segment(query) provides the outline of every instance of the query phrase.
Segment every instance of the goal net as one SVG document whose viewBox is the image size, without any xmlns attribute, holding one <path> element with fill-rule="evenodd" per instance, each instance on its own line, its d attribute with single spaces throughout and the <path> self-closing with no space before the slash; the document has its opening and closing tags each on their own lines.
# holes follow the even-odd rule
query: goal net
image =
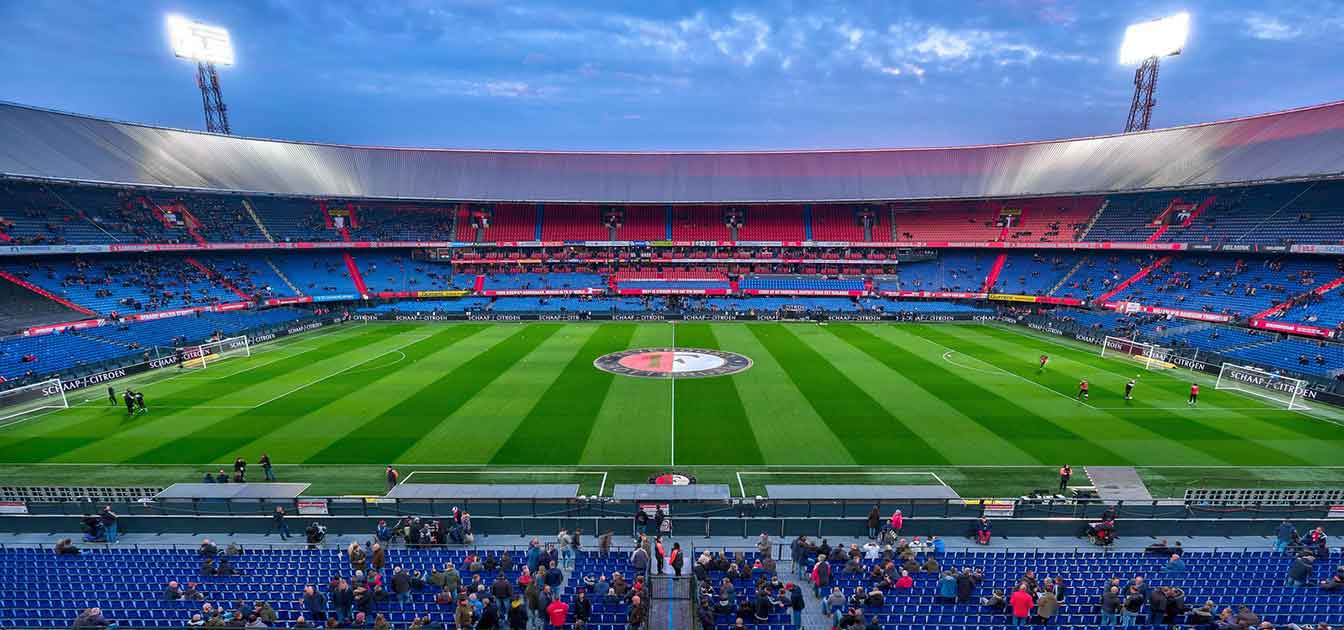
<svg viewBox="0 0 1344 630">
<path fill-rule="evenodd" d="M 235 357 L 245 357 L 250 356 L 250 345 L 246 336 L 238 336 L 183 349 L 180 361 L 181 366 L 186 369 L 203 369 L 224 359 Z"/>
<path fill-rule="evenodd" d="M 1172 368 L 1176 366 L 1169 361 L 1171 350 L 1157 345 L 1120 337 L 1106 336 L 1102 345 L 1101 354 L 1103 358 L 1108 356 L 1115 357 L 1127 358 L 1143 364 L 1146 369 L 1152 370 Z"/>
<path fill-rule="evenodd" d="M 1310 409 L 1300 401 L 1307 388 L 1307 382 L 1301 379 L 1292 378 L 1250 366 L 1222 363 L 1215 387 L 1216 390 L 1233 390 L 1282 404 L 1288 409 L 1301 410 Z"/>
<path fill-rule="evenodd" d="M 51 380 L 11 389 L 0 392 L 0 424 L 4 424 L 24 416 L 46 410 L 64 409 L 69 407 L 62 383 L 58 378 Z"/>
</svg>

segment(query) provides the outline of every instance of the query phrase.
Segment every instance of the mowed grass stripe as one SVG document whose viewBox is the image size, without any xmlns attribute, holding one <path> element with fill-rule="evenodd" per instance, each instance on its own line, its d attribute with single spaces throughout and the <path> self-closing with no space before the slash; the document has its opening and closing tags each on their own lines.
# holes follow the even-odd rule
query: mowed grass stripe
<svg viewBox="0 0 1344 630">
<path fill-rule="evenodd" d="M 948 463 L 945 458 L 832 365 L 827 359 L 797 338 L 785 325 L 779 324 L 751 325 L 750 329 L 757 339 L 778 362 L 794 384 L 853 456 L 856 462 L 867 464 L 937 464 Z"/>
<path fill-rule="evenodd" d="M 561 325 L 560 330 L 538 345 L 513 369 L 507 371 L 476 393 L 477 394 L 397 459 L 404 465 L 450 463 L 485 465 L 532 409 L 548 387 L 563 373 L 565 367 L 581 349 L 584 344 L 598 329 L 597 324 Z M 473 427 L 470 440 L 461 439 L 462 426 Z M 468 359 L 463 358 L 438 371 L 443 373 Z M 486 334 L 481 334 L 472 343 L 479 343 Z M 500 329 L 496 327 L 490 334 L 498 333 Z"/>
<path fill-rule="evenodd" d="M 749 330 L 749 324 L 714 325 L 713 331 L 722 349 L 742 353 L 753 360 L 752 368 L 731 377 L 751 424 L 759 447 L 768 464 L 783 465 L 826 465 L 833 466 L 856 465 L 851 455 L 789 379 L 782 368 Z"/>
<path fill-rule="evenodd" d="M 675 444 L 678 464 L 761 465 L 765 461 L 737 389 L 731 377 L 678 379 L 675 385 L 676 427 Z M 709 323 L 675 325 L 677 348 L 722 349 Z"/>
<path fill-rule="evenodd" d="M 1140 416 L 1118 409 L 1105 412 L 1118 423 L 1123 423 L 1140 430 L 1151 432 L 1153 436 L 1203 453 L 1213 458 L 1234 463 L 1236 453 L 1246 445 L 1246 437 L 1234 435 L 1175 413 L 1160 414 L 1146 413 Z M 916 334 L 947 346 L 965 349 L 978 359 L 1011 374 L 1024 378 L 1061 393 L 1077 387 L 1078 378 L 1076 374 L 1067 374 L 1058 369 L 1047 368 L 1043 374 L 1036 374 L 1030 360 L 1008 360 L 1001 345 L 997 350 L 981 343 L 974 329 L 942 328 L 919 326 L 914 329 Z M 1262 445 L 1257 452 L 1257 461 L 1261 463 L 1307 465 L 1311 463 L 1293 455 Z M 1016 345 L 1024 339 L 995 341 L 1018 348 L 1017 356 L 1028 357 L 1035 353 L 1035 349 Z M 1100 403 L 1097 388 L 1093 386 L 1089 403 L 1095 405 Z M 1122 400 L 1118 392 L 1109 392 L 1117 400 Z"/>
<path fill-rule="evenodd" d="M 636 329 L 636 324 L 602 324 L 589 338 L 537 401 L 528 414 L 489 460 L 492 465 L 525 464 L 575 464 L 579 462 L 615 375 L 595 368 L 592 362 L 599 356 L 629 348 Z"/>
<path fill-rule="evenodd" d="M 403 368 L 405 361 L 400 355 L 419 357 L 480 330 L 481 327 L 462 326 L 445 329 L 419 340 L 393 337 L 400 342 L 372 355 L 350 363 L 349 367 L 286 395 L 249 410 L 237 413 L 125 460 L 134 463 L 181 463 L 208 462 L 240 455 L 251 457 L 256 455 L 237 453 L 239 448 L 254 441 L 260 436 L 279 430 L 305 417 L 310 410 L 321 407 L 336 398 L 366 387 L 375 382 L 383 375 Z M 292 389 L 311 381 L 291 385 Z M 414 331 L 402 331 L 409 336 Z"/>
<path fill-rule="evenodd" d="M 395 462 L 400 455 L 412 447 L 443 419 L 451 415 L 484 387 L 513 366 L 534 348 L 557 331 L 559 326 L 538 324 L 522 326 L 512 335 L 432 383 L 343 437 L 308 459 L 307 463 Z M 463 439 L 467 439 L 471 432 L 464 426 Z"/>
<path fill-rule="evenodd" d="M 435 332 L 432 336 L 286 397 L 287 404 L 262 407 L 256 418 L 261 427 L 257 432 L 236 434 L 237 440 L 250 439 L 227 454 L 216 455 L 216 461 L 232 461 L 234 456 L 254 457 L 259 453 L 269 453 L 273 461 L 286 463 L 304 460 L 351 429 L 362 424 L 369 417 L 394 405 L 400 397 L 415 390 L 398 388 L 407 380 L 407 374 L 427 369 L 434 358 L 454 351 L 469 340 L 473 341 L 489 332 L 490 326 L 483 324 L 432 325 L 427 330 Z"/>
<path fill-rule="evenodd" d="M 407 333 L 412 329 L 389 326 L 385 327 L 376 327 L 353 334 L 340 334 L 309 350 L 267 364 L 263 354 L 263 366 L 246 372 L 234 373 L 218 380 L 193 381 L 190 387 L 171 392 L 171 401 L 174 406 L 222 404 L 244 404 L 263 401 L 275 394 L 268 392 L 259 392 L 252 398 L 246 388 L 258 385 L 269 385 L 278 378 L 283 378 L 296 371 L 333 356 L 358 350 L 365 346 L 396 335 Z M 211 368 L 195 373 L 201 376 L 211 376 Z"/>
<path fill-rule="evenodd" d="M 830 333 L 904 376 L 919 387 L 933 394 L 962 415 L 1042 462 L 1053 462 L 1075 460 L 1096 464 L 1111 463 L 1127 463 L 1126 459 L 1099 444 L 999 395 L 968 378 L 886 339 L 859 325 L 833 325 L 826 328 Z"/>
<path fill-rule="evenodd" d="M 82 422 L 47 431 L 15 443 L 6 444 L 0 439 L 0 457 L 9 462 L 38 462 L 73 454 L 77 461 L 119 461 L 129 453 L 140 451 L 140 447 L 179 435 L 200 421 L 201 411 L 193 409 L 191 405 L 206 405 L 226 394 L 240 395 L 244 392 L 273 391 L 266 388 L 295 369 L 346 352 L 356 352 L 360 348 L 350 344 L 378 341 L 392 334 L 385 330 L 373 330 L 360 335 L 330 342 L 303 353 L 248 372 L 203 385 L 192 385 L 176 392 L 167 393 L 163 385 L 178 381 L 134 386 L 136 390 L 145 392 L 150 414 L 127 416 L 123 407 L 104 407 L 97 414 Z M 236 397 L 217 404 L 250 404 L 252 399 L 240 400 Z M 156 409 L 158 403 L 169 404 L 176 408 L 170 410 Z M 207 417 L 221 415 L 208 410 Z M 33 428 L 43 428 L 39 421 Z"/>
<path fill-rule="evenodd" d="M 672 402 L 669 382 L 659 379 L 613 377 L 604 401 L 595 418 L 593 431 L 580 458 L 580 464 L 585 466 L 628 465 L 666 466 L 670 459 L 671 444 L 670 413 Z M 670 346 L 672 326 L 664 322 L 638 324 L 629 344 L 629 349 L 640 348 L 665 347 Z"/>
</svg>

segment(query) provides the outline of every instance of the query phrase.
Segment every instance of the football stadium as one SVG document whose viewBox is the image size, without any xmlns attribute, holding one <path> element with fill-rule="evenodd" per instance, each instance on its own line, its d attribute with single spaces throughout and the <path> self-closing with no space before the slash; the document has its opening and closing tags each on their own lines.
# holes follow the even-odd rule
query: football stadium
<svg viewBox="0 0 1344 630">
<path fill-rule="evenodd" d="M 1327 538 L 1344 509 L 1344 101 L 1150 130 L 1159 60 L 1181 51 L 1190 16 L 1132 26 L 1123 57 L 1137 69 L 1129 124 L 1124 134 L 936 148 L 733 151 L 546 151 L 371 147 L 252 137 L 231 131 L 216 69 L 233 65 L 227 30 L 170 17 L 174 53 L 197 66 L 206 132 L 0 102 L 0 628 L 268 627 L 629 630 L 761 628 L 966 630 L 1036 624 L 1072 629 L 1125 626 L 1228 628 L 1344 628 L 1344 552 Z"/>
</svg>

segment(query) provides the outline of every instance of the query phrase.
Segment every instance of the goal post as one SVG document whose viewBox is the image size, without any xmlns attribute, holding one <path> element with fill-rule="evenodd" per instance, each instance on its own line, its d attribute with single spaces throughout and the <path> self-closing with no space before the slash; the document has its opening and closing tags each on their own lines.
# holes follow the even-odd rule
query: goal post
<svg viewBox="0 0 1344 630">
<path fill-rule="evenodd" d="M 56 410 L 68 408 L 69 404 L 60 378 L 46 381 L 0 391 L 0 424 L 6 424 L 27 415 L 47 410 Z"/>
<path fill-rule="evenodd" d="M 250 344 L 247 336 L 237 336 L 203 344 L 193 347 L 184 348 L 181 360 L 181 366 L 186 369 L 203 369 L 221 360 L 234 357 L 245 357 L 250 356 Z"/>
<path fill-rule="evenodd" d="M 1143 364 L 1147 370 L 1169 369 L 1176 366 L 1168 360 L 1171 354 L 1171 349 L 1122 337 L 1106 336 L 1103 341 L 1100 356 L 1104 358 L 1109 356 L 1127 358 Z"/>
<path fill-rule="evenodd" d="M 1306 410 L 1311 409 L 1300 401 L 1308 388 L 1305 380 L 1293 378 L 1251 366 L 1223 362 L 1215 386 L 1215 390 L 1228 390 L 1240 392 L 1282 404 L 1292 410 Z"/>
</svg>

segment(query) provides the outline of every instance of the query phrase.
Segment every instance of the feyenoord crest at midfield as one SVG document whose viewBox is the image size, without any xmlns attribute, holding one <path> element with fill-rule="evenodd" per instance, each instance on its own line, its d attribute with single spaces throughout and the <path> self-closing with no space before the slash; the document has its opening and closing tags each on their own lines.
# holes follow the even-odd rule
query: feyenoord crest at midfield
<svg viewBox="0 0 1344 630">
<path fill-rule="evenodd" d="M 740 354 L 715 350 L 688 348 L 642 348 L 622 351 L 601 356 L 594 361 L 595 367 L 608 372 L 630 376 L 650 378 L 697 378 L 730 375 L 751 368 L 752 360 Z"/>
</svg>

